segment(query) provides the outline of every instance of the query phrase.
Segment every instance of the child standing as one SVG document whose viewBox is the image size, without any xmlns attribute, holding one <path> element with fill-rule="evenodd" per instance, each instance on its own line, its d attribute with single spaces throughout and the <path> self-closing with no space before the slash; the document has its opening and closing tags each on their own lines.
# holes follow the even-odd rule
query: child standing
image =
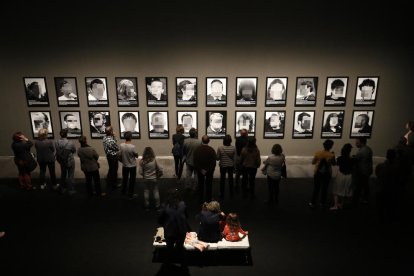
<svg viewBox="0 0 414 276">
<path fill-rule="evenodd" d="M 158 164 L 156 160 L 155 153 L 151 147 L 146 147 L 143 152 L 143 156 L 139 163 L 139 173 L 143 176 L 144 180 L 144 197 L 145 209 L 149 212 L 150 204 L 150 191 L 152 192 L 155 200 L 155 208 L 158 209 L 160 208 L 160 203 L 159 190 L 157 184 L 157 179 L 162 173 L 162 168 Z"/>
<path fill-rule="evenodd" d="M 245 237 L 247 234 L 248 236 L 248 231 L 244 231 L 241 227 L 239 219 L 237 214 L 235 213 L 229 213 L 227 216 L 226 220 L 226 224 L 224 228 L 223 234 L 224 238 L 228 241 L 238 241 Z M 239 234 L 243 234 L 241 238 Z"/>
</svg>

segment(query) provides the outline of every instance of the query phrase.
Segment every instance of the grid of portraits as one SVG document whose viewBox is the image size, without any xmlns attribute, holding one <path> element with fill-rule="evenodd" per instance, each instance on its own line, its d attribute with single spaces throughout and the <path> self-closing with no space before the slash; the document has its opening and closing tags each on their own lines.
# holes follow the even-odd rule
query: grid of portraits
<svg viewBox="0 0 414 276">
<path fill-rule="evenodd" d="M 228 77 L 205 77 L 205 106 L 216 108 L 228 107 L 228 93 L 234 93 L 235 107 L 240 107 L 234 114 L 234 137 L 239 136 L 240 129 L 246 129 L 249 136 L 256 136 L 257 122 L 263 127 L 263 139 L 285 139 L 285 123 L 287 118 L 293 121 L 292 139 L 309 139 L 314 137 L 314 128 L 316 117 L 316 110 L 294 110 L 290 116 L 282 108 L 287 106 L 288 77 L 266 77 L 265 87 L 259 90 L 257 77 L 236 77 L 234 89 L 228 90 Z M 120 108 L 129 107 L 129 110 L 118 110 L 119 137 L 124 139 L 124 133 L 131 130 L 133 139 L 141 139 L 141 123 L 138 109 L 139 101 L 138 79 L 134 77 L 115 77 L 115 89 L 117 104 Z M 175 107 L 198 107 L 198 99 L 200 94 L 197 77 L 175 77 Z M 349 78 L 345 76 L 328 76 L 326 80 L 326 86 L 323 99 L 325 107 L 345 107 L 347 98 Z M 77 77 L 54 77 L 54 85 L 58 107 L 80 107 Z M 24 77 L 23 82 L 28 107 L 50 107 L 49 93 L 45 77 Z M 109 107 L 109 91 L 106 77 L 85 77 L 84 85 L 88 107 Z M 146 107 L 168 107 L 168 77 L 145 77 Z M 296 81 L 294 107 L 316 107 L 319 77 L 297 77 Z M 357 77 L 353 106 L 374 107 L 378 96 L 379 77 Z M 320 138 L 342 138 L 345 118 L 345 110 L 326 109 L 319 114 L 321 122 Z M 169 112 L 165 110 L 147 110 L 148 138 L 153 139 L 166 139 L 170 138 Z M 223 138 L 228 132 L 228 110 L 205 110 L 205 132 L 212 138 Z M 374 110 L 352 110 L 350 138 L 361 137 L 371 138 L 374 115 Z M 80 138 L 84 133 L 80 110 L 59 110 L 60 128 L 68 130 L 68 138 Z M 89 110 L 88 115 L 90 138 L 99 139 L 105 136 L 105 127 L 111 124 L 110 110 Z M 36 111 L 28 111 L 34 139 L 38 137 L 38 131 L 43 128 L 48 129 L 48 137 L 54 137 L 50 110 Z M 176 110 L 176 123 L 184 126 L 184 135 L 188 137 L 190 128 L 199 129 L 198 110 Z M 243 110 L 244 107 L 256 107 L 259 98 L 264 98 L 264 106 L 278 108 L 265 110 L 261 119 L 254 110 Z"/>
</svg>

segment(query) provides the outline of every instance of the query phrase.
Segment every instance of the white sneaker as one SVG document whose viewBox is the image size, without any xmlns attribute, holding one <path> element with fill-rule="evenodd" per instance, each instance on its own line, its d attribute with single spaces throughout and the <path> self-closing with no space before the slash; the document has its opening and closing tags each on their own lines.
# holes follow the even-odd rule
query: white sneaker
<svg viewBox="0 0 414 276">
<path fill-rule="evenodd" d="M 59 188 L 60 184 L 58 183 L 52 187 L 53 190 L 57 190 Z"/>
<path fill-rule="evenodd" d="M 44 185 L 40 185 L 40 189 L 43 190 L 46 188 L 46 183 L 42 184 Z"/>
</svg>

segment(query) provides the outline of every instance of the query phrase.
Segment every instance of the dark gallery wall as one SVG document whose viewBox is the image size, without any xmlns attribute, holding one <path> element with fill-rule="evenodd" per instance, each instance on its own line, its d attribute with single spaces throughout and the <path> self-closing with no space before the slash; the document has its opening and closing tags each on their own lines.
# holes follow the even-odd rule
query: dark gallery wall
<svg viewBox="0 0 414 276">
<path fill-rule="evenodd" d="M 414 97 L 412 90 L 412 43 L 408 43 L 409 25 L 408 8 L 403 6 L 391 7 L 380 4 L 353 4 L 349 2 L 314 5 L 307 2 L 290 1 L 282 3 L 227 1 L 186 2 L 182 1 L 138 3 L 134 1 L 83 1 L 79 3 L 75 1 L 59 6 L 21 1 L 5 5 L 1 19 L 2 32 L 0 50 L 0 93 L 2 134 L 0 138 L 0 156 L 10 156 L 11 133 L 20 130 L 32 137 L 28 111 L 50 110 L 56 138 L 60 128 L 59 110 L 81 110 L 84 135 L 89 136 L 88 110 L 110 110 L 113 124 L 118 132 L 118 110 L 132 110 L 117 107 L 115 91 L 115 76 L 133 76 L 138 78 L 139 105 L 141 132 L 141 139 L 134 142 L 141 151 L 144 146 L 154 146 L 158 155 L 169 155 L 171 149 L 170 140 L 148 140 L 147 111 L 156 110 L 169 111 L 170 136 L 174 133 L 177 110 L 198 110 L 200 134 L 205 134 L 205 110 L 228 110 L 228 133 L 234 136 L 235 110 L 257 110 L 256 134 L 262 154 L 267 155 L 273 143 L 281 143 L 287 155 L 308 156 L 321 147 L 322 140 L 320 136 L 323 110 L 345 110 L 344 132 L 341 139 L 336 139 L 334 150 L 339 154 L 341 145 L 351 141 L 349 137 L 353 110 L 375 110 L 372 137 L 369 142 L 377 156 L 383 156 L 387 148 L 396 144 L 398 137 L 404 134 L 404 123 L 414 117 L 411 108 Z M 265 110 L 276 110 L 263 105 L 266 77 L 283 76 L 289 77 L 287 107 L 275 109 L 286 110 L 285 138 L 281 140 L 263 139 L 263 116 Z M 144 79 L 149 76 L 168 76 L 169 105 L 162 108 L 146 108 Z M 229 93 L 227 108 L 205 108 L 205 77 L 227 76 Z M 46 77 L 50 103 L 48 108 L 27 107 L 22 77 Z M 77 77 L 80 108 L 58 108 L 54 86 L 54 77 Z M 107 77 L 109 96 L 109 108 L 87 108 L 84 77 Z M 349 76 L 346 107 L 323 107 L 326 79 L 330 76 Z M 175 77 L 198 77 L 198 108 L 175 107 Z M 362 108 L 353 106 L 358 76 L 379 76 L 377 103 L 374 107 Z M 294 107 L 296 77 L 314 76 L 319 78 L 316 107 Z M 235 107 L 235 95 L 236 77 L 258 77 L 258 99 L 256 108 Z M 314 139 L 292 139 L 294 110 L 315 110 Z M 91 144 L 103 155 L 101 140 L 91 140 Z M 216 147 L 222 142 L 214 139 L 211 146 Z"/>
</svg>

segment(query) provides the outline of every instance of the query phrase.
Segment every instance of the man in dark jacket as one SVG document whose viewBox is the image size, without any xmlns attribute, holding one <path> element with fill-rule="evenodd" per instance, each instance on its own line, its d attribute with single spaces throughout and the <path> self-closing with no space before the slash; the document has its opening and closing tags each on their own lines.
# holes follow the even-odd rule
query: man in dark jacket
<svg viewBox="0 0 414 276">
<path fill-rule="evenodd" d="M 202 138 L 202 144 L 194 152 L 193 158 L 194 162 L 194 167 L 197 172 L 199 188 L 200 202 L 204 201 L 203 200 L 204 194 L 204 183 L 206 187 L 206 200 L 211 202 L 212 194 L 212 184 L 213 176 L 216 164 L 216 153 L 214 149 L 208 145 L 210 138 L 205 134 Z"/>
</svg>

